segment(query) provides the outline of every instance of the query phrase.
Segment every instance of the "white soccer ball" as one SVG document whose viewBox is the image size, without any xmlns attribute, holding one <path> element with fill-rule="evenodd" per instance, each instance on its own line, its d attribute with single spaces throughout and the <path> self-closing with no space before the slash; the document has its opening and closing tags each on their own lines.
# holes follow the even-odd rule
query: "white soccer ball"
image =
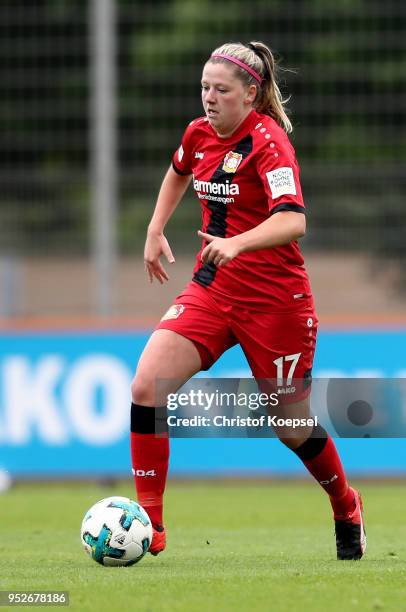
<svg viewBox="0 0 406 612">
<path fill-rule="evenodd" d="M 137 502 L 125 497 L 116 496 L 103 499 L 91 507 L 84 517 L 81 528 L 81 540 L 86 552 L 97 562 L 106 566 L 126 566 L 139 562 L 148 550 L 152 540 L 152 526 L 148 514 Z"/>
</svg>

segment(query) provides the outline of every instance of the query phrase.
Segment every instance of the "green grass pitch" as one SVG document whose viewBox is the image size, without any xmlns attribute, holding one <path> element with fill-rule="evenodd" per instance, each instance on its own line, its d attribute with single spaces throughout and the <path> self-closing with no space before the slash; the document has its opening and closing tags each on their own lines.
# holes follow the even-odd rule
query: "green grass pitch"
<svg viewBox="0 0 406 612">
<path fill-rule="evenodd" d="M 317 484 L 261 482 L 170 483 L 166 494 L 168 539 L 167 551 L 155 558 L 148 554 L 138 565 L 126 568 L 105 568 L 92 561 L 82 549 L 79 538 L 80 524 L 85 511 L 99 499 L 112 495 L 134 496 L 132 483 L 127 482 L 104 486 L 70 483 L 58 484 L 20 484 L 0 496 L 0 588 L 4 590 L 69 590 L 71 610 L 214 611 L 267 610 L 284 611 L 397 611 L 406 609 L 406 487 L 399 484 L 360 484 L 364 499 L 368 546 L 367 555 L 359 562 L 336 562 L 333 527 L 328 500 Z"/>
</svg>

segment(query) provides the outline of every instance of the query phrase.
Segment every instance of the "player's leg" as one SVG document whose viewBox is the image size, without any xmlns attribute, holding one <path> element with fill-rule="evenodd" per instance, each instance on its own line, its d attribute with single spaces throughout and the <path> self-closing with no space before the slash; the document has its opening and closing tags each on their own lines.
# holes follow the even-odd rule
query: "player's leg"
<svg viewBox="0 0 406 612">
<path fill-rule="evenodd" d="M 155 531 L 152 552 L 157 548 L 157 539 L 162 551 L 165 545 L 163 527 L 163 496 L 165 488 L 169 461 L 169 442 L 166 421 L 166 411 L 167 395 L 176 391 L 186 381 L 202 368 L 201 356 L 193 342 L 171 330 L 159 329 L 152 334 L 141 356 L 132 385 L 131 426 L 131 456 L 138 501 L 148 512 Z"/>
<path fill-rule="evenodd" d="M 287 314 L 263 314 L 255 319 L 249 319 L 236 334 L 240 341 L 254 375 L 258 379 L 269 379 L 269 384 L 282 378 L 287 391 L 292 391 L 292 384 L 288 385 L 289 379 L 298 387 L 294 393 L 283 393 L 279 396 L 284 399 L 277 408 L 277 416 L 308 419 L 310 415 L 310 387 L 306 387 L 310 381 L 314 354 L 317 329 L 317 318 L 311 305 L 299 312 Z M 345 522 L 353 532 L 352 545 L 347 537 L 347 543 L 341 546 L 337 537 L 337 550 L 338 558 L 360 558 L 365 550 L 364 533 L 362 518 L 362 505 L 358 493 L 349 486 L 340 458 L 333 440 L 321 425 L 307 425 L 293 429 L 288 426 L 275 428 L 276 433 L 283 443 L 296 453 L 307 469 L 323 488 L 329 496 L 336 522 Z M 248 328 L 248 338 L 244 337 Z"/>
<path fill-rule="evenodd" d="M 131 387 L 132 399 L 134 403 L 146 406 L 161 406 L 166 405 L 168 394 L 174 392 L 192 376 L 202 368 L 202 360 L 201 355 L 194 342 L 176 332 L 168 329 L 156 329 L 149 339 L 140 358 Z"/>
<path fill-rule="evenodd" d="M 138 499 L 150 515 L 154 528 L 154 535 L 150 552 L 157 553 L 165 547 L 165 532 L 160 530 L 163 524 L 163 496 L 168 468 L 169 454 L 169 443 L 166 424 L 166 407 L 168 394 L 173 393 L 198 371 L 208 369 L 221 354 L 236 342 L 212 299 L 204 288 L 192 282 L 177 299 L 162 319 L 146 346 L 139 362 L 132 386 L 131 435 L 132 460 Z"/>
<path fill-rule="evenodd" d="M 341 560 L 356 560 L 362 557 L 366 548 L 366 538 L 363 519 L 363 509 L 361 495 L 349 485 L 339 454 L 332 438 L 322 426 L 317 425 L 312 428 L 310 435 L 299 445 L 292 446 L 288 438 L 282 440 L 287 446 L 293 450 L 313 477 L 317 480 L 329 496 L 334 515 L 337 552 L 337 558 Z M 310 414 L 310 406 L 308 405 L 308 414 Z M 309 405 L 309 397 L 306 401 Z"/>
<path fill-rule="evenodd" d="M 353 490 L 349 486 L 342 464 L 335 445 L 331 437 L 320 424 L 294 428 L 287 426 L 275 429 L 279 439 L 299 457 L 309 472 L 319 483 L 329 496 L 335 516 L 340 516 L 355 509 L 355 499 Z M 297 402 L 278 406 L 278 415 L 285 419 L 289 418 L 311 420 L 310 405 L 310 395 Z"/>
<path fill-rule="evenodd" d="M 282 424 L 273 428 L 279 439 L 299 457 L 309 472 L 319 483 L 329 496 L 333 511 L 335 516 L 341 516 L 355 509 L 355 495 L 349 485 L 339 456 L 333 440 L 322 426 L 313 422 L 310 407 L 310 387 L 305 392 L 305 397 L 299 390 L 302 380 L 299 368 L 298 377 L 292 381 L 302 397 L 295 402 L 295 394 L 289 395 L 279 395 L 281 401 L 276 408 L 268 409 L 269 414 L 278 418 Z M 258 379 L 259 386 L 263 388 L 266 384 L 275 385 L 277 379 Z M 296 426 L 291 425 L 292 422 L 304 423 L 304 425 Z M 288 386 L 281 389 L 289 388 Z"/>
</svg>

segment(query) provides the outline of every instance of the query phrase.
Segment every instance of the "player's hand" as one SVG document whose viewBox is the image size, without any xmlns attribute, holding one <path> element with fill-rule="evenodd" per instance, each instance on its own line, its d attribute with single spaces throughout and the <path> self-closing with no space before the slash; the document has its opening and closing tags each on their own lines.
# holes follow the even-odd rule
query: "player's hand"
<svg viewBox="0 0 406 612">
<path fill-rule="evenodd" d="M 236 237 L 228 238 L 222 238 L 210 235 L 199 230 L 198 235 L 208 243 L 201 253 L 201 260 L 203 264 L 212 263 L 218 267 L 224 266 L 237 256 L 240 252 Z"/>
<path fill-rule="evenodd" d="M 175 260 L 168 242 L 166 238 L 162 233 L 148 232 L 144 250 L 144 268 L 148 275 L 149 281 L 152 284 L 154 276 L 161 284 L 169 280 L 169 276 L 160 261 L 161 254 L 165 256 L 169 263 L 174 264 Z"/>
</svg>

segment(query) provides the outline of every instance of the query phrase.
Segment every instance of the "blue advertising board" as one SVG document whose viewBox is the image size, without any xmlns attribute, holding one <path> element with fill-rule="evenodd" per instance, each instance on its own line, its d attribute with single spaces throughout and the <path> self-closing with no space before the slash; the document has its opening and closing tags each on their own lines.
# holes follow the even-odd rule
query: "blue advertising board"
<svg viewBox="0 0 406 612">
<path fill-rule="evenodd" d="M 131 331 L 89 332 L 38 332 L 5 333 L 0 336 L 0 468 L 6 469 L 14 477 L 36 477 L 129 475 L 130 471 L 129 441 L 130 385 L 138 358 L 149 334 Z M 172 441 L 171 470 L 172 475 L 205 475 L 283 474 L 302 475 L 303 469 L 297 457 L 276 440 L 258 439 L 215 439 L 176 439 Z M 393 330 L 325 331 L 319 334 L 314 377 L 406 377 L 406 329 Z M 406 439 L 337 439 L 348 472 L 364 475 L 398 474 L 406 472 Z M 234 346 L 203 376 L 214 377 L 247 377 L 251 375 L 241 350 Z"/>
</svg>

